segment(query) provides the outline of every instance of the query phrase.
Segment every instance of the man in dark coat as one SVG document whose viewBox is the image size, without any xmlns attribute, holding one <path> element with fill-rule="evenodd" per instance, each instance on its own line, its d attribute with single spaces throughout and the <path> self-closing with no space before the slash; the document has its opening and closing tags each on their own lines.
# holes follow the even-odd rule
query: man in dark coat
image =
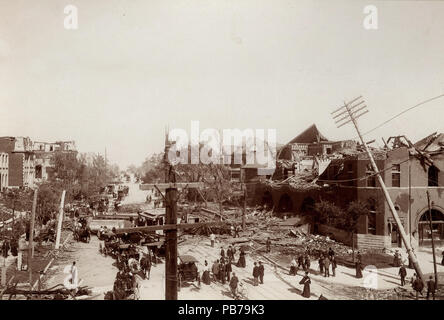
<svg viewBox="0 0 444 320">
<path fill-rule="evenodd" d="M 263 284 L 264 282 L 264 266 L 260 260 L 259 262 L 259 267 L 258 265 L 259 271 L 259 275 L 260 283 Z"/>
<path fill-rule="evenodd" d="M 322 255 L 321 255 L 318 261 L 319 265 L 320 273 L 323 274 L 324 272 L 324 260 Z"/>
<path fill-rule="evenodd" d="M 225 257 L 225 252 L 223 248 L 221 248 L 221 250 L 220 254 L 222 259 L 226 258 Z"/>
<path fill-rule="evenodd" d="M 238 297 L 237 296 L 237 288 L 239 280 L 238 279 L 235 273 L 233 271 L 232 276 L 232 277 L 230 281 L 230 285 L 231 293 L 232 293 L 234 298 Z"/>
<path fill-rule="evenodd" d="M 298 258 L 298 269 L 300 268 L 304 268 L 304 259 L 302 255 L 299 255 Z"/>
<path fill-rule="evenodd" d="M 307 271 L 310 269 L 311 263 L 309 255 L 306 253 L 304 257 L 304 270 Z"/>
<path fill-rule="evenodd" d="M 332 257 L 336 254 L 335 253 L 331 247 L 330 247 L 328 251 L 328 254 L 331 261 Z"/>
<path fill-rule="evenodd" d="M 253 273 L 254 282 L 254 286 L 258 286 L 258 279 L 260 274 L 259 267 L 258 267 L 256 262 L 254 262 L 253 272 L 252 275 Z"/>
<path fill-rule="evenodd" d="M 397 249 L 394 255 L 393 265 L 396 267 L 400 267 L 401 263 L 401 257 Z"/>
<path fill-rule="evenodd" d="M 419 296 L 420 293 L 422 297 L 422 291 L 424 287 L 424 283 L 423 282 L 419 277 L 419 276 L 415 274 L 414 277 L 415 277 L 412 284 L 413 289 L 416 291 L 416 300 L 418 300 Z"/>
<path fill-rule="evenodd" d="M 232 249 L 230 245 L 229 248 L 227 250 L 226 254 L 228 259 L 231 260 L 229 259 L 233 260 L 234 257 L 233 256 Z"/>
<path fill-rule="evenodd" d="M 432 276 L 430 276 L 429 279 L 429 281 L 427 281 L 427 300 L 429 300 L 429 297 L 431 293 L 434 301 L 435 299 L 436 284 L 435 281 L 434 281 Z"/>
<path fill-rule="evenodd" d="M 307 271 L 306 270 L 305 275 L 299 283 L 304 285 L 302 295 L 303 297 L 308 298 L 310 297 L 310 287 L 311 281 L 309 275 L 308 276 L 309 272 Z"/>
<path fill-rule="evenodd" d="M 407 273 L 405 265 L 401 265 L 400 270 L 399 268 L 399 272 L 398 274 L 400 275 L 401 281 L 401 286 L 404 286 L 405 284 L 405 278 L 407 275 Z"/>
<path fill-rule="evenodd" d="M 227 281 L 230 281 L 230 275 L 232 271 L 231 261 L 229 258 L 228 261 L 225 266 L 226 277 Z"/>
</svg>

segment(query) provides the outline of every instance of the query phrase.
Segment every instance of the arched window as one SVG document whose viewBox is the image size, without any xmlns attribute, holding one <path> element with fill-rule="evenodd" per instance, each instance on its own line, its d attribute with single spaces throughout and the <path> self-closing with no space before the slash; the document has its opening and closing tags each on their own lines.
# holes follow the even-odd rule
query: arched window
<svg viewBox="0 0 444 320">
<path fill-rule="evenodd" d="M 429 167 L 428 172 L 428 186 L 438 186 L 438 177 L 439 169 L 433 165 Z"/>
</svg>

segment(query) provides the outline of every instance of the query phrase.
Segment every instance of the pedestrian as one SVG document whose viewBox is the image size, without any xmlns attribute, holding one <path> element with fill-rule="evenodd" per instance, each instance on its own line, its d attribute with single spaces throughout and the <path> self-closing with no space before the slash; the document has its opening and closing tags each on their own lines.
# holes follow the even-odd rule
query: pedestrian
<svg viewBox="0 0 444 320">
<path fill-rule="evenodd" d="M 260 283 L 263 284 L 264 284 L 264 266 L 260 260 L 259 262 L 259 267 L 258 265 L 259 271 L 259 275 Z"/>
<path fill-rule="evenodd" d="M 321 255 L 318 261 L 319 265 L 320 273 L 323 274 L 324 272 L 324 260 L 322 255 Z"/>
<path fill-rule="evenodd" d="M 327 254 L 324 258 L 324 277 L 329 277 L 330 275 L 329 271 L 330 267 L 330 260 L 327 256 Z"/>
<path fill-rule="evenodd" d="M 361 263 L 362 263 L 362 257 L 360 252 L 358 250 L 357 255 L 357 261 Z"/>
<path fill-rule="evenodd" d="M 134 295 L 134 300 L 139 300 L 140 298 L 140 289 L 142 280 L 139 275 L 135 274 L 132 277 L 132 287 Z"/>
<path fill-rule="evenodd" d="M 230 234 L 233 238 L 235 235 L 235 229 L 233 225 L 231 225 L 230 228 Z"/>
<path fill-rule="evenodd" d="M 230 275 L 232 271 L 231 261 L 229 258 L 228 261 L 225 266 L 225 269 L 227 281 L 230 281 Z"/>
<path fill-rule="evenodd" d="M 222 259 L 226 258 L 225 257 L 225 252 L 223 248 L 222 246 L 220 254 Z"/>
<path fill-rule="evenodd" d="M 309 253 L 305 253 L 304 260 L 304 270 L 307 271 L 310 269 L 311 263 L 310 258 L 308 254 Z"/>
<path fill-rule="evenodd" d="M 78 282 L 78 271 L 75 260 L 72 264 L 71 269 L 71 277 L 70 282 L 72 286 L 72 289 L 77 290 Z"/>
<path fill-rule="evenodd" d="M 302 255 L 299 255 L 298 258 L 298 266 L 297 264 L 298 269 L 300 268 L 304 268 L 304 259 Z"/>
<path fill-rule="evenodd" d="M 231 292 L 235 300 L 237 297 L 237 288 L 239 280 L 238 279 L 234 271 L 232 274 L 232 278 L 231 278 L 229 286 L 230 286 Z"/>
<path fill-rule="evenodd" d="M 7 258 L 9 253 L 10 247 L 9 241 L 6 238 L 3 243 L 2 252 L 3 250 L 3 257 L 6 259 Z"/>
<path fill-rule="evenodd" d="M 227 250 L 226 254 L 228 259 L 231 260 L 233 260 L 233 254 L 231 244 Z"/>
<path fill-rule="evenodd" d="M 220 263 L 219 273 L 219 277 L 222 284 L 225 284 L 226 278 L 226 267 L 224 263 L 222 263 L 224 262 Z"/>
<path fill-rule="evenodd" d="M 293 275 L 295 276 L 297 273 L 297 263 L 295 258 L 293 258 L 290 264 L 290 273 L 288 274 Z"/>
<path fill-rule="evenodd" d="M 432 295 L 434 301 L 435 299 L 436 284 L 435 281 L 434 281 L 432 276 L 430 276 L 429 279 L 429 281 L 427 281 L 427 300 L 429 300 L 430 292 Z"/>
<path fill-rule="evenodd" d="M 17 262 L 17 270 L 20 271 L 22 270 L 23 253 L 28 249 L 28 246 L 25 239 L 25 234 L 24 234 L 20 236 L 19 243 L 19 248 Z"/>
<path fill-rule="evenodd" d="M 245 254 L 244 250 L 241 247 L 240 252 L 240 254 L 239 259 L 237 265 L 237 266 L 241 268 L 245 268 L 246 267 L 246 263 Z"/>
<path fill-rule="evenodd" d="M 332 272 L 332 276 L 335 277 L 336 273 L 335 275 L 335 271 L 337 267 L 337 263 L 334 254 L 331 259 Z"/>
<path fill-rule="evenodd" d="M 394 258 L 393 263 L 394 267 L 400 267 L 401 263 L 400 255 L 398 250 L 396 250 L 394 256 Z"/>
<path fill-rule="evenodd" d="M 358 260 L 355 264 L 356 274 L 356 278 L 361 278 L 363 277 L 362 272 L 363 268 L 362 270 L 362 265 L 360 261 Z"/>
<path fill-rule="evenodd" d="M 258 286 L 258 282 L 259 274 L 260 274 L 259 269 L 256 262 L 254 262 L 253 273 L 254 282 L 253 284 L 254 286 Z"/>
<path fill-rule="evenodd" d="M 213 278 L 214 281 L 217 281 L 219 276 L 219 270 L 220 266 L 219 264 L 219 260 L 216 260 L 213 264 L 212 268 Z"/>
<path fill-rule="evenodd" d="M 405 284 L 405 278 L 407 275 L 407 273 L 406 268 L 404 264 L 402 264 L 399 270 L 398 274 L 400 275 L 401 281 L 401 286 L 404 286 Z"/>
<path fill-rule="evenodd" d="M 304 276 L 299 283 L 304 285 L 302 295 L 303 297 L 308 298 L 310 297 L 310 288 L 311 280 L 309 276 L 309 272 L 307 271 L 306 271 Z"/>
<path fill-rule="evenodd" d="M 204 266 L 204 270 L 202 276 L 202 282 L 207 285 L 209 285 L 211 283 L 210 274 L 209 265 L 208 267 L 208 263 L 205 259 Z"/>
<path fill-rule="evenodd" d="M 328 251 L 328 254 L 331 261 L 332 257 L 336 254 L 335 253 L 331 247 L 330 247 Z"/>
<path fill-rule="evenodd" d="M 442 253 L 442 259 L 441 263 L 444 267 L 444 250 Z"/>
<path fill-rule="evenodd" d="M 270 237 L 268 237 L 266 243 L 266 247 L 267 253 L 270 253 L 271 251 L 271 242 Z"/>
<path fill-rule="evenodd" d="M 420 293 L 422 297 L 422 291 L 424 287 L 424 282 L 423 284 L 422 278 L 421 280 L 417 274 L 414 275 L 415 279 L 413 281 L 412 286 L 413 288 L 416 292 L 416 300 L 418 300 L 419 296 Z"/>
<path fill-rule="evenodd" d="M 239 237 L 240 226 L 237 225 L 235 228 L 235 238 Z"/>
<path fill-rule="evenodd" d="M 215 236 L 212 232 L 210 235 L 211 247 L 214 247 L 215 240 Z"/>
</svg>

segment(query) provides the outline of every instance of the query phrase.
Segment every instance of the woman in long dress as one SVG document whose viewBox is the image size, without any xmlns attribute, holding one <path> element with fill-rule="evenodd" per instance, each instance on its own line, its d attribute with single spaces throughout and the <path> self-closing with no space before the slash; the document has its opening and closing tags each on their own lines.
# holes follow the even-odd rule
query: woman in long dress
<svg viewBox="0 0 444 320">
<path fill-rule="evenodd" d="M 310 297 L 310 288 L 311 280 L 308 274 L 310 273 L 307 271 L 306 270 L 305 275 L 302 279 L 299 284 L 303 284 L 304 285 L 302 295 L 303 297 L 308 298 Z"/>
<path fill-rule="evenodd" d="M 243 249 L 241 249 L 239 259 L 237 265 L 237 266 L 241 268 L 245 268 L 246 266 L 246 264 L 245 253 Z"/>
</svg>

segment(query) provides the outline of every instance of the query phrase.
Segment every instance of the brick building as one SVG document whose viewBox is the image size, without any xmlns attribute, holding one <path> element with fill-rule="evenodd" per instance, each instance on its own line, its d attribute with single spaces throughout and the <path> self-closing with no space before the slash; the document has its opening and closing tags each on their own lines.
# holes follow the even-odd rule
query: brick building
<svg viewBox="0 0 444 320">
<path fill-rule="evenodd" d="M 49 179 L 53 173 L 53 157 L 56 152 L 77 153 L 76 146 L 74 141 L 59 141 L 54 143 L 42 142 L 33 142 L 33 150 L 36 156 L 35 161 L 35 177 L 36 181 L 43 181 Z"/>
<path fill-rule="evenodd" d="M 444 243 L 444 150 L 441 145 L 444 141 L 444 135 L 439 135 L 419 142 L 413 146 L 404 146 L 390 150 L 373 152 L 377 165 L 409 239 L 414 246 L 430 246 L 432 233 L 438 243 Z M 372 213 L 369 217 L 361 217 L 358 223 L 357 245 L 362 247 L 369 246 L 381 248 L 386 247 L 402 247 L 402 242 L 397 227 L 379 184 L 373 173 L 367 153 L 360 153 L 355 155 L 332 161 L 327 169 L 321 176 L 319 181 L 330 186 L 336 186 L 336 204 L 343 205 L 354 200 L 359 200 L 367 204 Z M 429 192 L 432 208 L 433 232 L 430 231 L 428 210 L 427 191 Z M 430 142 L 432 138 L 434 142 Z"/>
<path fill-rule="evenodd" d="M 9 154 L 5 152 L 0 152 L 0 191 L 2 191 L 9 186 Z"/>
<path fill-rule="evenodd" d="M 31 187 L 34 183 L 34 164 L 35 156 L 33 151 L 31 138 L 25 137 L 0 137 L 0 152 L 7 153 L 8 157 L 9 170 L 8 177 L 8 187 Z"/>
</svg>

